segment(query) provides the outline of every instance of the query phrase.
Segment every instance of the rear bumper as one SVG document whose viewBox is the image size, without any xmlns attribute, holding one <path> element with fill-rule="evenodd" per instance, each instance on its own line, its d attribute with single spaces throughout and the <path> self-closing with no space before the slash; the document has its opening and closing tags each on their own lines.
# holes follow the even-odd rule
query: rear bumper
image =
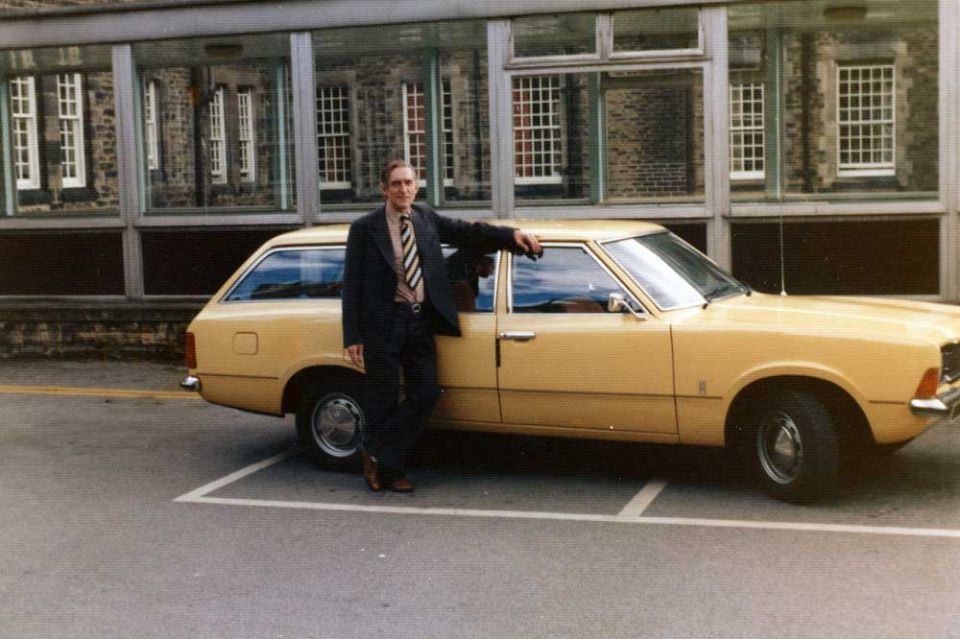
<svg viewBox="0 0 960 639">
<path fill-rule="evenodd" d="M 941 420 L 951 419 L 956 416 L 960 409 L 960 388 L 953 388 L 934 398 L 928 399 L 915 399 L 910 402 L 910 408 L 912 413 L 916 415 L 928 417 L 935 417 Z"/>
</svg>

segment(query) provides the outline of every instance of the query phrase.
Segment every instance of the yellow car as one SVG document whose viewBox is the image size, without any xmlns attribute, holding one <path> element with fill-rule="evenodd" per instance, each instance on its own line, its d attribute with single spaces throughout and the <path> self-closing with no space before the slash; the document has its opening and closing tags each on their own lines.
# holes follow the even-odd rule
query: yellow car
<svg viewBox="0 0 960 639">
<path fill-rule="evenodd" d="M 938 422 L 954 420 L 960 408 L 960 311 L 952 306 L 885 299 L 767 295 L 753 292 L 678 237 L 651 223 L 620 221 L 501 221 L 536 233 L 546 247 L 543 257 L 536 261 L 504 252 L 476 255 L 445 247 L 447 266 L 461 312 L 462 338 L 437 336 L 439 376 L 444 391 L 433 420 L 444 428 L 629 441 L 745 448 L 762 483 L 776 497 L 797 502 L 817 498 L 832 489 L 844 449 L 895 449 Z M 300 230 L 271 239 L 230 278 L 192 322 L 187 335 L 189 376 L 183 383 L 213 403 L 276 416 L 294 412 L 300 443 L 328 467 L 349 468 L 355 461 L 357 439 L 365 420 L 360 391 L 362 374 L 345 359 L 341 338 L 340 295 L 347 226 L 339 225 Z"/>
</svg>

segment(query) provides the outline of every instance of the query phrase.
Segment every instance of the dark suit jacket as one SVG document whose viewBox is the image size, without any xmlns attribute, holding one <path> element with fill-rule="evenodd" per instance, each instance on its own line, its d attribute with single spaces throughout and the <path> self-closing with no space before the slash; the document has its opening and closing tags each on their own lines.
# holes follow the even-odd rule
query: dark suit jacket
<svg viewBox="0 0 960 639">
<path fill-rule="evenodd" d="M 386 339 L 397 287 L 397 276 L 393 267 L 394 253 L 386 221 L 385 205 L 353 222 L 350 228 L 346 248 L 342 310 L 344 347 L 359 343 L 375 348 Z M 456 304 L 441 250 L 441 243 L 477 251 L 490 251 L 499 248 L 514 248 L 514 229 L 477 222 L 471 223 L 441 216 L 426 206 L 414 204 L 411 217 L 414 228 L 427 299 L 438 317 L 433 329 L 438 334 L 460 335 Z"/>
</svg>

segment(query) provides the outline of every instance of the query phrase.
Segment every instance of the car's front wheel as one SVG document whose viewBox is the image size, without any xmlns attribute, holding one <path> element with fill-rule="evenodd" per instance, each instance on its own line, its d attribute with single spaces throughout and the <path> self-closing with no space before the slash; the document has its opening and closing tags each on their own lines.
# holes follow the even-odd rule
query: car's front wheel
<svg viewBox="0 0 960 639">
<path fill-rule="evenodd" d="M 805 391 L 786 389 L 753 411 L 752 426 L 754 460 L 758 476 L 768 492 L 779 499 L 795 502 L 806 502 L 825 496 L 836 485 L 839 463 L 839 446 L 837 432 L 830 412 L 816 396 Z"/>
<path fill-rule="evenodd" d="M 357 463 L 359 442 L 365 423 L 365 415 L 360 399 L 359 386 L 350 384 L 327 384 L 317 381 L 309 383 L 301 395 L 296 417 L 296 427 L 300 444 L 323 466 L 338 470 L 352 470 Z"/>
</svg>

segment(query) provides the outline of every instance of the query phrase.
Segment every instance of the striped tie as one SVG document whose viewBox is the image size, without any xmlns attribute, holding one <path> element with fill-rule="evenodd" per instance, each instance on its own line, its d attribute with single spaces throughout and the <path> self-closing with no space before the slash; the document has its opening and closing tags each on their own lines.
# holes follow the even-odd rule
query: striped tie
<svg viewBox="0 0 960 639">
<path fill-rule="evenodd" d="M 417 286 L 422 278 L 422 273 L 416 244 L 412 228 L 411 219 L 409 215 L 401 215 L 401 240 L 403 252 L 403 261 L 406 280 L 411 289 L 416 290 Z"/>
</svg>

